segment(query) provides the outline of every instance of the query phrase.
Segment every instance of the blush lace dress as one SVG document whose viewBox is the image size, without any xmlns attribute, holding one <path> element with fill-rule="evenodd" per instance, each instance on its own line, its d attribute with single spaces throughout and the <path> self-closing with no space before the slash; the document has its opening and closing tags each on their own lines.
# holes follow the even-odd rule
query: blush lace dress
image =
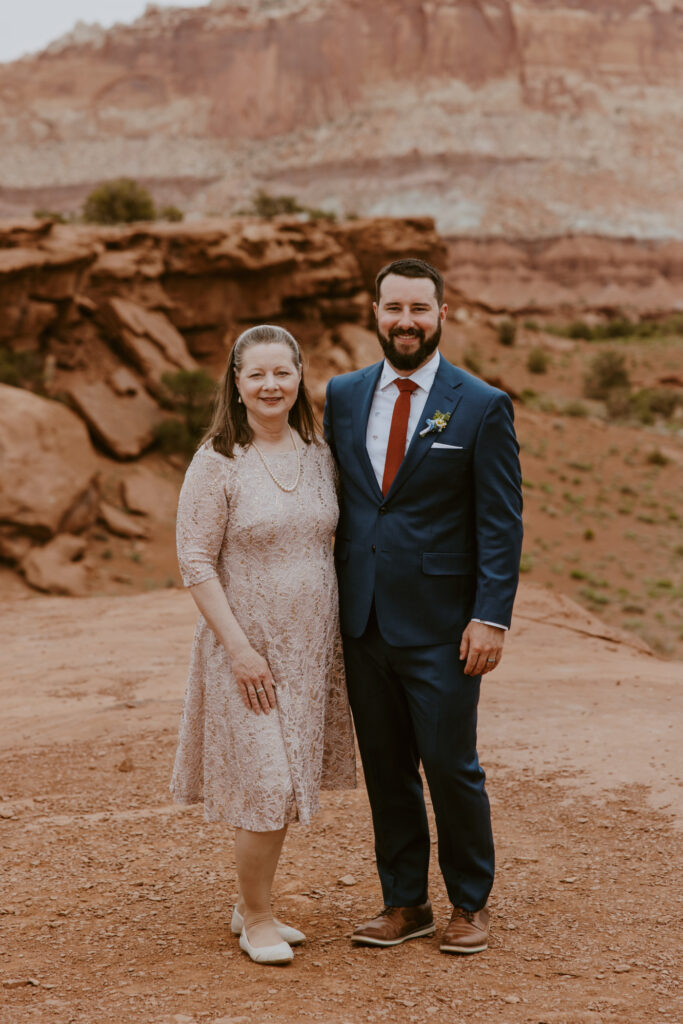
<svg viewBox="0 0 683 1024">
<path fill-rule="evenodd" d="M 177 522 L 178 559 L 184 584 L 190 586 L 218 577 L 232 610 L 252 646 L 267 660 L 276 684 L 277 708 L 267 715 L 246 709 L 232 676 L 229 657 L 201 615 L 196 628 L 171 788 L 175 800 L 183 804 L 204 801 L 205 819 L 255 831 L 273 831 L 296 819 L 305 824 L 319 808 L 319 789 L 352 788 L 356 785 L 354 742 L 345 683 L 338 619 L 338 597 L 331 543 L 338 516 L 333 459 L 325 443 L 304 445 L 301 451 L 301 476 L 296 490 L 286 493 L 273 482 L 255 449 L 236 446 L 233 460 L 220 455 L 207 441 L 194 455 L 180 494 Z M 296 472 L 296 452 L 267 456 L 272 472 L 284 483 L 293 482 Z"/>
</svg>

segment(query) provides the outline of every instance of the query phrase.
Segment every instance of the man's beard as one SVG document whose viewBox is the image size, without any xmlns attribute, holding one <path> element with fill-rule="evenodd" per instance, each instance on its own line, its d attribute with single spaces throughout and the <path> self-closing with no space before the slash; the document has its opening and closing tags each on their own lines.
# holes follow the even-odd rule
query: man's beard
<svg viewBox="0 0 683 1024">
<path fill-rule="evenodd" d="M 424 332 L 419 328 L 415 327 L 408 331 L 393 328 L 389 332 L 388 338 L 384 336 L 377 326 L 377 336 L 385 356 L 389 363 L 398 370 L 407 371 L 415 370 L 431 356 L 438 346 L 442 330 L 440 320 L 432 336 L 426 337 Z M 398 335 L 417 337 L 419 341 L 419 345 L 414 351 L 405 353 L 399 351 L 395 345 L 394 338 Z"/>
</svg>

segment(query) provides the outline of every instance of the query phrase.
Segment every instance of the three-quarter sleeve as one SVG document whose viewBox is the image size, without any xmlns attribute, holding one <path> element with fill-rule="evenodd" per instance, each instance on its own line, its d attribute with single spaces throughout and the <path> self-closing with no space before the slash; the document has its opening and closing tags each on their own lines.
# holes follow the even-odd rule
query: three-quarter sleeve
<svg viewBox="0 0 683 1024">
<path fill-rule="evenodd" d="M 216 568 L 227 524 L 228 512 L 227 476 L 225 460 L 204 445 L 196 453 L 188 469 L 180 492 L 176 525 L 177 556 L 182 580 L 187 588 L 219 576 Z"/>
</svg>

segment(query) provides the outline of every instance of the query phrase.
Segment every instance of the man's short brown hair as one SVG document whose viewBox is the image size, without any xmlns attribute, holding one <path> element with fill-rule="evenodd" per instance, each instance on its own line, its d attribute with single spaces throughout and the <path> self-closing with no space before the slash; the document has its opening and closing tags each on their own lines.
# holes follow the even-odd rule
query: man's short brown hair
<svg viewBox="0 0 683 1024">
<path fill-rule="evenodd" d="M 439 307 L 442 305 L 444 296 L 444 279 L 438 270 L 427 262 L 417 258 L 402 258 L 389 263 L 380 270 L 376 278 L 376 302 L 379 304 L 381 284 L 385 277 L 391 274 L 412 278 L 419 278 L 426 277 L 433 281 L 435 289 L 437 303 Z"/>
</svg>

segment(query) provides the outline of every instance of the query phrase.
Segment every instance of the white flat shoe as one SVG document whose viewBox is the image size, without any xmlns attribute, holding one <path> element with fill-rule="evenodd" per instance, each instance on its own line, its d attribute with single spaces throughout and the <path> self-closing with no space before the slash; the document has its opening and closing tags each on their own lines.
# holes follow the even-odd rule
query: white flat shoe
<svg viewBox="0 0 683 1024">
<path fill-rule="evenodd" d="M 284 941 L 292 946 L 301 944 L 306 941 L 306 937 L 304 933 L 275 919 L 274 923 L 278 932 Z M 232 918 L 230 927 L 233 934 L 238 935 L 242 934 L 244 925 L 243 918 L 235 906 L 233 910 Z"/>
<path fill-rule="evenodd" d="M 247 936 L 246 929 L 243 929 L 239 937 L 239 944 L 241 949 L 248 954 L 252 961 L 262 964 L 270 965 L 285 964 L 291 962 L 295 956 L 289 944 L 284 941 L 275 945 L 263 947 L 253 947 L 249 942 Z"/>
</svg>

